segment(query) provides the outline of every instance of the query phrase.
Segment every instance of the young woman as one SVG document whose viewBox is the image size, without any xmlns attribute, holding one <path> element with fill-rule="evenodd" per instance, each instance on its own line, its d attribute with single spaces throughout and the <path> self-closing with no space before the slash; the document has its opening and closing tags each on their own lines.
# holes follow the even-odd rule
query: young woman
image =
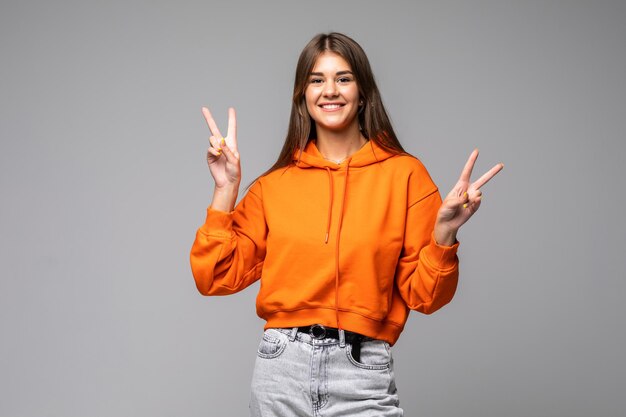
<svg viewBox="0 0 626 417">
<path fill-rule="evenodd" d="M 258 350 L 252 381 L 251 416 L 402 416 L 394 380 L 391 348 L 401 333 L 411 309 L 430 314 L 449 302 L 455 293 L 458 275 L 456 232 L 478 209 L 481 199 L 480 188 L 503 167 L 500 163 L 472 184 L 469 177 L 479 152 L 473 151 L 456 185 L 442 203 L 437 187 L 420 161 L 403 150 L 390 124 L 365 53 L 353 39 L 338 33 L 316 35 L 303 49 L 297 65 L 290 122 L 286 140 L 276 163 L 255 181 L 239 204 L 235 207 L 241 178 L 234 109 L 229 109 L 228 134 L 223 137 L 207 108 L 202 109 L 211 133 L 207 161 L 216 185 L 204 225 L 198 231 L 191 252 L 191 265 L 197 288 L 204 295 L 224 295 L 238 292 L 261 278 L 261 284 L 256 304 L 258 316 L 267 320 Z"/>
</svg>

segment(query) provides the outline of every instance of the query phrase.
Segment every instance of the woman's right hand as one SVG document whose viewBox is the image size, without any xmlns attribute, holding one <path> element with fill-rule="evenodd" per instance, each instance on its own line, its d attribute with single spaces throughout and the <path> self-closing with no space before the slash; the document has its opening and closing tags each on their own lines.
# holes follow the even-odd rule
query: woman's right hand
<svg viewBox="0 0 626 417">
<path fill-rule="evenodd" d="M 208 108 L 203 107 L 202 111 L 211 132 L 210 140 L 210 145 L 207 152 L 207 161 L 210 172 L 215 182 L 215 187 L 211 208 L 225 212 L 229 212 L 233 210 L 237 198 L 238 190 L 241 179 L 240 159 L 237 147 L 236 130 L 236 116 L 234 108 L 229 108 L 228 129 L 226 137 L 222 136 Z"/>
<path fill-rule="evenodd" d="M 228 115 L 228 129 L 226 137 L 222 136 L 208 108 L 203 107 L 202 111 L 211 133 L 209 140 L 210 144 L 207 153 L 207 161 L 211 175 L 214 179 L 216 188 L 218 190 L 230 188 L 238 188 L 241 180 L 241 173 L 239 153 L 237 149 L 236 128 L 236 116 L 234 108 L 229 108 Z"/>
</svg>

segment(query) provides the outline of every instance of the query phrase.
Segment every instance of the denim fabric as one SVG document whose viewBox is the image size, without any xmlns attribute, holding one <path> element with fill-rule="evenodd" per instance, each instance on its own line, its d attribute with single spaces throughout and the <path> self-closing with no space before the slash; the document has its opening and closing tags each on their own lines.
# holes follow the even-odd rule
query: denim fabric
<svg viewBox="0 0 626 417">
<path fill-rule="evenodd" d="M 366 337 L 361 343 L 361 356 L 358 363 L 351 355 L 351 344 L 345 342 L 345 334 L 340 329 L 340 340 L 330 338 L 316 339 L 306 333 L 298 332 L 296 328 L 272 328 L 265 330 L 258 349 L 251 385 L 250 412 L 252 417 L 303 417 L 361 416 L 394 417 L 404 415 L 399 403 L 393 370 L 393 360 L 390 346 L 387 342 Z"/>
</svg>

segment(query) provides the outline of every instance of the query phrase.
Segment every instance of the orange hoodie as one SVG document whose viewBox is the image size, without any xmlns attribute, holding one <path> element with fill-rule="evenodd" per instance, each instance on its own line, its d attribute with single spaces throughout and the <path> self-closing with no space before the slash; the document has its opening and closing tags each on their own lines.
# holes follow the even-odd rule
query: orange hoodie
<svg viewBox="0 0 626 417">
<path fill-rule="evenodd" d="M 191 252 L 191 267 L 199 293 L 206 295 L 225 295 L 239 292 L 260 278 L 262 283 L 256 301 L 257 314 L 267 321 L 265 328 L 302 326 L 318 323 L 355 332 L 394 344 L 402 331 L 411 309 L 430 314 L 449 302 L 454 295 L 458 278 L 457 243 L 449 247 L 436 245 L 432 233 L 441 198 L 437 188 L 419 160 L 409 155 L 390 154 L 371 140 L 349 158 L 339 164 L 324 159 L 311 140 L 304 151 L 294 155 L 294 165 L 280 169 L 260 178 L 231 213 L 208 209 L 205 224 L 199 228 Z"/>
</svg>

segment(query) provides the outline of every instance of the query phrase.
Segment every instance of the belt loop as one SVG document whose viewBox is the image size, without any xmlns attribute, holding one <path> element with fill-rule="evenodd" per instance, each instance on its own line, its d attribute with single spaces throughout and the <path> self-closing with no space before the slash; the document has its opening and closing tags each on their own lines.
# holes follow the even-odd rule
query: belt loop
<svg viewBox="0 0 626 417">
<path fill-rule="evenodd" d="M 298 331 L 298 327 L 293 327 L 291 330 L 290 338 L 289 336 L 291 342 L 294 342 L 295 339 Z"/>
<path fill-rule="evenodd" d="M 343 329 L 339 328 L 338 330 L 339 336 L 339 344 L 340 348 L 344 348 L 345 346 L 345 333 Z"/>
</svg>

